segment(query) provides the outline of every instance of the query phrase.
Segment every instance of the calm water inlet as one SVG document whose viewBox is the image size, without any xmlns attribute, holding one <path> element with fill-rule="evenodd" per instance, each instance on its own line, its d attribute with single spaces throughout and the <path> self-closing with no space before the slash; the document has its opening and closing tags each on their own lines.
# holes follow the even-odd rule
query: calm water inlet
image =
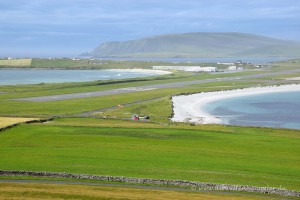
<svg viewBox="0 0 300 200">
<path fill-rule="evenodd" d="M 145 77 L 149 76 L 158 75 L 157 73 L 153 72 L 145 71 L 147 72 L 137 71 L 139 72 L 119 70 L 121 71 L 113 70 L 28 70 L 16 69 L 12 70 L 6 69 L 2 69 L 4 70 L 0 70 L 0 85 L 5 85 L 28 84 L 51 83 L 74 82 L 81 82 L 99 80 L 121 79 L 141 77 Z"/>
<path fill-rule="evenodd" d="M 233 98 L 216 101 L 209 104 L 205 106 L 204 110 L 209 113 L 215 116 L 220 118 L 223 122 L 225 124 L 243 126 L 255 126 L 272 127 L 283 128 L 300 129 L 300 92 L 284 92 L 280 93 L 270 93 L 261 95 L 257 95 Z"/>
</svg>

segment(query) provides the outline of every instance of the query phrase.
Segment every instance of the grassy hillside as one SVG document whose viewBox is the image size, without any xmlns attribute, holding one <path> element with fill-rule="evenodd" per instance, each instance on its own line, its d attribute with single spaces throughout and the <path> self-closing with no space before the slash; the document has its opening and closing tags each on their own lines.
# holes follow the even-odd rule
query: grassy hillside
<svg viewBox="0 0 300 200">
<path fill-rule="evenodd" d="M 275 39 L 258 35 L 239 33 L 188 33 L 184 34 L 178 34 L 164 35 L 129 41 L 121 42 L 110 42 L 102 44 L 91 53 L 95 57 L 128 57 L 126 56 L 133 57 L 228 57 L 245 56 L 243 57 L 252 56 L 298 56 L 300 52 L 300 43 Z M 276 48 L 276 52 L 274 54 L 274 48 Z"/>
<path fill-rule="evenodd" d="M 84 126 L 89 124 L 89 120 L 81 119 L 80 126 L 58 125 L 54 122 L 41 125 L 22 125 L 4 132 L 0 134 L 0 169 L 11 170 L 48 171 L 122 176 L 133 177 L 140 177 L 222 183 L 260 186 L 281 187 L 299 190 L 300 171 L 299 167 L 300 163 L 298 153 L 300 149 L 299 131 L 294 131 L 258 128 L 220 127 L 222 126 L 212 127 L 208 130 L 200 127 L 185 129 L 173 127 L 165 128 L 136 128 L 133 122 L 131 128 L 119 128 Z"/>
</svg>

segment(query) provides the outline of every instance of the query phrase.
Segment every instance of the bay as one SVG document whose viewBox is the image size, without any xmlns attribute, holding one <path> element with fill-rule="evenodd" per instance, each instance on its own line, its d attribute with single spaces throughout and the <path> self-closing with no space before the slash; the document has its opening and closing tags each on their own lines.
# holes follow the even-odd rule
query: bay
<svg viewBox="0 0 300 200">
<path fill-rule="evenodd" d="M 203 109 L 204 111 L 213 115 L 221 119 L 224 124 L 243 126 L 248 126 L 271 127 L 281 128 L 300 129 L 300 92 L 282 92 L 278 93 L 272 93 L 257 95 L 224 99 L 209 103 Z"/>
<path fill-rule="evenodd" d="M 22 69 L 0 69 L 0 85 L 5 85 L 28 84 L 52 83 L 73 82 L 80 82 L 100 80 L 125 79 L 129 78 L 144 77 L 158 75 L 156 72 L 144 71 L 133 71 L 119 70 L 121 71 L 115 70 L 52 70 Z"/>
</svg>

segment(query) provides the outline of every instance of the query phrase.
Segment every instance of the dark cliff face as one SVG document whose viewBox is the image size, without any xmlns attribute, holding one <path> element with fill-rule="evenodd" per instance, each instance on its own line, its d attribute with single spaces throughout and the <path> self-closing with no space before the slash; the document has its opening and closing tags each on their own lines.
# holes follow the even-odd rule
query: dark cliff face
<svg viewBox="0 0 300 200">
<path fill-rule="evenodd" d="M 187 33 L 185 34 L 176 34 L 164 35 L 141 39 L 122 42 L 110 42 L 101 44 L 99 47 L 95 48 L 91 55 L 95 57 L 230 57 L 241 56 L 245 57 L 258 56 L 300 56 L 300 43 L 297 42 L 275 39 L 263 36 L 241 33 Z"/>
</svg>

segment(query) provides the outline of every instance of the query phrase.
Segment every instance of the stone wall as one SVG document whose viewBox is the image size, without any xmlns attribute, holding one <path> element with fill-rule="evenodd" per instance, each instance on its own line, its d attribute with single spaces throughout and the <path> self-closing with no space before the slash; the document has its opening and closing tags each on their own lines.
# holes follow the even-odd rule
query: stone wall
<svg viewBox="0 0 300 200">
<path fill-rule="evenodd" d="M 60 173 L 56 172 L 42 172 L 20 171 L 14 171 L 0 170 L 0 176 L 27 176 L 38 177 L 61 178 L 81 179 L 94 180 L 106 181 L 119 182 L 131 183 L 140 184 L 148 184 L 166 186 L 189 187 L 193 190 L 201 190 L 224 191 L 237 191 L 252 192 L 268 194 L 274 194 L 283 196 L 300 197 L 300 192 L 291 190 L 288 190 L 280 188 L 262 187 L 235 185 L 224 184 L 208 183 L 197 182 L 181 180 L 169 180 L 159 179 L 137 178 L 126 177 L 114 176 L 104 176 L 81 174 Z"/>
</svg>

